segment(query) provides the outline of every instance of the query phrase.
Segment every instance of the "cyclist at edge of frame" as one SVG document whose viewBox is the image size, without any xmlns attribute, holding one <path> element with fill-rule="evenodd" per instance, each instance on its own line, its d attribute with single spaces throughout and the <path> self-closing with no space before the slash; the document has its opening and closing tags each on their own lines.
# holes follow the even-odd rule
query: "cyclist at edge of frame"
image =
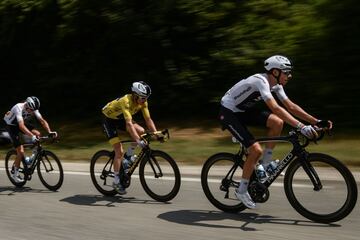
<svg viewBox="0 0 360 240">
<path fill-rule="evenodd" d="M 112 185 L 117 192 L 121 195 L 126 194 L 126 190 L 121 184 L 119 175 L 120 167 L 124 162 L 124 158 L 130 160 L 136 147 L 138 146 L 142 148 L 148 144 L 143 140 L 141 140 L 140 135 L 145 133 L 145 129 L 133 120 L 132 116 L 141 110 L 147 128 L 153 132 L 157 132 L 156 127 L 150 115 L 148 107 L 148 102 L 147 100 L 151 94 L 151 89 L 149 85 L 142 81 L 137 82 L 132 82 L 131 94 L 127 94 L 108 103 L 102 108 L 103 118 L 103 128 L 106 135 L 115 152 L 114 161 L 114 171 L 115 177 Z M 118 130 L 126 130 L 134 141 L 127 150 L 125 154 L 118 132 Z"/>
<path fill-rule="evenodd" d="M 15 182 L 19 183 L 24 181 L 19 175 L 19 170 L 21 159 L 24 158 L 24 148 L 21 142 L 21 133 L 27 136 L 31 137 L 31 142 L 35 143 L 41 135 L 41 134 L 35 127 L 32 123 L 32 119 L 36 119 L 48 133 L 54 135 L 55 139 L 58 135 L 56 131 L 52 131 L 47 121 L 44 119 L 39 110 L 40 106 L 40 100 L 34 96 L 30 96 L 23 102 L 18 103 L 11 108 L 11 110 L 6 113 L 4 117 L 4 120 L 6 124 L 6 128 L 9 134 L 13 144 L 14 148 L 16 149 L 17 155 L 14 165 L 14 172 L 12 176 Z"/>
<path fill-rule="evenodd" d="M 272 153 L 275 146 L 275 142 L 269 142 L 265 144 L 264 152 L 259 142 L 256 142 L 254 137 L 247 127 L 249 125 L 256 125 L 265 126 L 268 130 L 268 136 L 273 137 L 280 136 L 284 122 L 300 130 L 303 135 L 310 139 L 317 137 L 317 133 L 312 125 L 320 127 L 325 127 L 332 128 L 332 122 L 328 120 L 321 120 L 309 114 L 298 105 L 289 99 L 285 92 L 283 87 L 292 79 L 292 64 L 287 57 L 279 55 L 275 55 L 268 58 L 264 61 L 265 73 L 258 73 L 241 80 L 228 90 L 221 100 L 221 105 L 219 114 L 219 118 L 223 129 L 229 130 L 232 135 L 247 148 L 248 154 L 245 161 L 241 180 L 239 186 L 235 191 L 236 196 L 247 208 L 255 208 L 256 204 L 252 199 L 248 192 L 249 180 L 259 159 L 263 155 L 261 163 L 265 170 L 277 163 L 272 160 Z M 262 99 L 272 112 L 255 109 L 253 106 Z M 273 91 L 285 107 L 281 107 L 273 97 L 272 93 Z M 308 123 L 307 125 L 293 117 L 292 115 Z"/>
</svg>

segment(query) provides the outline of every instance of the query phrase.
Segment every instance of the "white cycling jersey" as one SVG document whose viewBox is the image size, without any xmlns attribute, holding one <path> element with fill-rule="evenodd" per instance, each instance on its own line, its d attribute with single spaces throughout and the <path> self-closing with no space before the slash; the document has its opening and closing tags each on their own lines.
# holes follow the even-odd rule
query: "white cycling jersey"
<svg viewBox="0 0 360 240">
<path fill-rule="evenodd" d="M 235 112 L 244 112 L 248 109 L 255 105 L 255 103 L 261 100 L 267 101 L 268 99 L 273 98 L 272 92 L 275 92 L 280 101 L 288 99 L 287 95 L 286 95 L 282 85 L 277 84 L 271 88 L 267 78 L 267 76 L 264 72 L 264 74 L 256 74 L 242 80 L 237 83 L 230 89 L 226 93 L 221 100 L 221 105 Z"/>
<path fill-rule="evenodd" d="M 25 105 L 27 103 L 18 103 L 11 108 L 11 110 L 6 113 L 4 117 L 5 122 L 9 125 L 17 126 L 20 121 L 28 122 L 34 116 L 38 119 L 40 119 L 42 117 L 39 111 L 40 110 L 36 110 L 31 113 L 27 111 L 26 112 Z"/>
</svg>

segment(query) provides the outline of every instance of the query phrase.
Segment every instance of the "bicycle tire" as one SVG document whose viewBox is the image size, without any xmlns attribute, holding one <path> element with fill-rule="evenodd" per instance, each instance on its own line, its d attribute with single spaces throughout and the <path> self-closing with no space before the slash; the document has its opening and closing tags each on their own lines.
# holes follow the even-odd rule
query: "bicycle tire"
<svg viewBox="0 0 360 240">
<path fill-rule="evenodd" d="M 112 169 L 105 169 L 112 160 L 113 162 L 113 153 L 109 151 L 105 150 L 100 150 L 94 154 L 91 160 L 90 169 L 90 174 L 92 182 L 97 190 L 104 195 L 109 196 L 114 196 L 118 193 L 117 192 L 112 186 L 106 184 L 109 177 L 111 177 L 111 174 L 114 174 Z M 100 170 L 95 169 L 98 164 Z M 102 168 L 102 165 L 105 161 L 105 164 Z M 100 174 L 99 178 L 98 179 L 98 175 Z M 97 172 L 100 171 L 102 172 Z"/>
<path fill-rule="evenodd" d="M 208 158 L 204 164 L 202 168 L 201 177 L 201 182 L 204 193 L 208 200 L 217 208 L 225 212 L 236 213 L 245 210 L 246 206 L 238 200 L 236 198 L 230 199 L 228 195 L 227 198 L 224 192 L 221 188 L 223 184 L 223 179 L 225 179 L 226 175 L 230 170 L 235 163 L 235 155 L 230 153 L 218 153 Z M 222 164 L 220 169 L 221 175 L 216 174 L 216 179 L 210 179 L 209 173 L 211 169 L 216 163 L 222 161 L 228 162 L 224 168 L 224 163 Z M 244 163 L 242 159 L 238 168 L 242 168 Z M 215 187 L 210 187 L 210 180 L 215 183 L 211 185 Z M 219 201 L 220 199 L 226 201 L 226 202 Z M 219 173 L 219 170 L 215 171 Z M 236 175 L 241 175 L 240 173 Z M 226 193 L 229 194 L 229 191 Z M 219 196 L 219 198 L 216 197 Z"/>
<path fill-rule="evenodd" d="M 21 161 L 19 171 L 20 174 L 24 174 L 23 175 L 22 177 L 24 181 L 22 182 L 15 182 L 15 181 L 12 177 L 13 165 L 16 158 L 17 154 L 16 150 L 11 150 L 6 154 L 5 161 L 5 167 L 8 178 L 13 185 L 20 188 L 21 187 L 23 187 L 26 183 L 28 179 L 28 175 L 24 168 L 25 165 L 23 161 Z M 14 159 L 12 158 L 13 156 L 14 158 Z"/>
<path fill-rule="evenodd" d="M 344 218 L 351 213 L 356 204 L 357 198 L 357 187 L 356 182 L 352 174 L 348 168 L 338 160 L 328 155 L 319 153 L 312 153 L 308 155 L 308 160 L 313 167 L 315 168 L 318 176 L 321 172 L 320 166 L 325 164 L 333 168 L 332 170 L 329 168 L 322 168 L 322 171 L 332 171 L 326 173 L 326 177 L 338 175 L 338 179 L 342 177 L 345 183 L 346 187 L 337 187 L 336 191 L 332 190 L 330 194 L 322 201 L 302 201 L 297 198 L 304 198 L 304 193 L 298 196 L 294 192 L 295 181 L 299 181 L 293 176 L 298 172 L 302 172 L 302 166 L 300 162 L 295 160 L 289 165 L 284 178 L 284 187 L 286 195 L 290 203 L 295 210 L 304 217 L 316 222 L 325 223 L 330 223 L 338 221 Z M 322 190 L 326 194 L 326 189 L 334 189 L 334 187 L 327 187 L 328 184 L 337 184 L 342 183 L 338 180 L 336 180 L 331 181 L 319 176 L 320 180 L 324 186 L 320 191 L 309 191 L 309 197 L 312 193 L 312 199 L 319 195 Z M 339 208 L 332 210 L 334 208 L 331 204 L 331 200 L 335 199 L 335 195 L 337 190 L 345 191 L 346 200 L 342 193 L 336 195 L 344 198 L 344 204 L 340 203 Z M 320 212 L 316 212 L 310 209 L 315 203 L 320 205 L 315 207 L 321 209 L 325 206 L 329 206 L 331 210 L 327 213 Z M 311 205 L 305 202 L 311 202 Z M 324 204 L 325 200 L 327 204 Z M 305 206 L 306 203 L 309 206 Z"/>
<path fill-rule="evenodd" d="M 152 150 L 149 156 L 145 156 L 142 160 L 139 167 L 139 176 L 141 184 L 146 193 L 152 198 L 157 201 L 162 202 L 167 202 L 173 199 L 178 193 L 180 188 L 181 182 L 181 177 L 179 169 L 175 161 L 171 156 L 166 153 L 162 151 L 156 150 Z M 162 181 L 156 181 L 156 187 L 151 187 L 151 181 L 162 179 Z M 158 174 L 162 172 L 163 176 L 155 177 L 154 175 Z M 169 185 L 168 183 L 174 180 L 174 183 Z M 160 192 L 156 192 L 157 189 Z M 153 166 L 154 168 L 150 167 Z"/>
<path fill-rule="evenodd" d="M 40 180 L 44 186 L 48 189 L 52 191 L 56 191 L 57 190 L 62 186 L 64 178 L 64 174 L 61 162 L 59 159 L 53 152 L 45 150 L 42 155 L 43 156 L 39 156 L 40 159 L 38 160 L 37 165 L 37 172 Z M 53 174 L 52 173 L 49 179 L 48 176 L 45 176 L 45 173 L 49 173 L 52 172 Z"/>
</svg>

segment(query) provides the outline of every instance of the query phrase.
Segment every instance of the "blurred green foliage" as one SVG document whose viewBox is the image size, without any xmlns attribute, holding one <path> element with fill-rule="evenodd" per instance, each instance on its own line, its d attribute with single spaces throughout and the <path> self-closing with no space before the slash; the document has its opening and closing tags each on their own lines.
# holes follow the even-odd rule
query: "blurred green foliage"
<svg viewBox="0 0 360 240">
<path fill-rule="evenodd" d="M 360 119 L 358 94 L 359 90 L 358 71 L 360 26 L 360 5 L 354 0 L 310 0 L 306 1 L 264 0 L 243 1 L 239 0 L 157 0 L 0 0 L 0 50 L 2 93 L 0 110 L 4 112 L 28 95 L 38 95 L 42 101 L 42 112 L 52 119 L 62 119 L 79 121 L 100 118 L 100 108 L 109 101 L 128 92 L 132 81 L 144 80 L 151 84 L 154 93 L 150 100 L 151 111 L 156 118 L 177 118 L 183 116 L 208 118 L 216 118 L 219 100 L 228 89 L 239 80 L 257 72 L 263 72 L 263 60 L 273 54 L 284 54 L 294 61 L 294 78 L 286 87 L 289 97 L 317 117 L 334 119 L 337 126 L 348 128 L 356 126 Z"/>
</svg>

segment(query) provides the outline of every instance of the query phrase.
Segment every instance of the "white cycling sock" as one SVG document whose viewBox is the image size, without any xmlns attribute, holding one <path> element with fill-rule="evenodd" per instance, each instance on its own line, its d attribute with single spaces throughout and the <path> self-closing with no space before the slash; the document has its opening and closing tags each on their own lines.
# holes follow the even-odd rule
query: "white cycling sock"
<svg viewBox="0 0 360 240">
<path fill-rule="evenodd" d="M 120 172 L 114 172 L 115 176 L 114 177 L 114 183 L 117 184 L 118 184 L 120 180 L 119 173 Z"/>
<path fill-rule="evenodd" d="M 269 165 L 269 164 L 272 160 L 272 156 L 273 150 L 270 148 L 266 148 L 264 151 L 262 161 L 262 165 L 265 166 Z"/>
<path fill-rule="evenodd" d="M 247 192 L 249 181 L 248 179 L 241 178 L 239 187 L 238 188 L 239 193 L 243 194 L 243 193 Z"/>
</svg>

